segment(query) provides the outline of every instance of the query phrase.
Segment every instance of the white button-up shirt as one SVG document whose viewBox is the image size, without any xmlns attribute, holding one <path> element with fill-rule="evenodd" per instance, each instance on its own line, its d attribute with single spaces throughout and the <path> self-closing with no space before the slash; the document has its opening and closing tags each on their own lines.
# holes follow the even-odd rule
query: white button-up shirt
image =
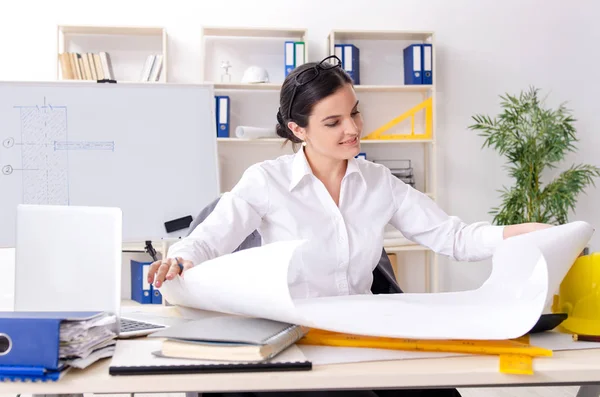
<svg viewBox="0 0 600 397">
<path fill-rule="evenodd" d="M 447 215 L 432 199 L 393 176 L 387 167 L 361 159 L 350 159 L 342 181 L 338 207 L 321 181 L 314 176 L 302 149 L 296 153 L 256 164 L 248 168 L 238 183 L 230 192 L 224 193 L 212 213 L 185 238 L 171 246 L 167 256 L 189 259 L 195 264 L 232 252 L 253 230 L 258 230 L 264 244 L 285 240 L 305 239 L 309 242 L 302 247 L 302 264 L 291 263 L 288 278 L 289 287 L 293 298 L 356 294 L 369 294 L 372 282 L 372 272 L 377 265 L 382 252 L 384 227 L 389 223 L 398 229 L 407 239 L 460 261 L 474 261 L 489 258 L 503 237 L 503 227 L 483 222 L 467 224 L 456 217 Z"/>
</svg>

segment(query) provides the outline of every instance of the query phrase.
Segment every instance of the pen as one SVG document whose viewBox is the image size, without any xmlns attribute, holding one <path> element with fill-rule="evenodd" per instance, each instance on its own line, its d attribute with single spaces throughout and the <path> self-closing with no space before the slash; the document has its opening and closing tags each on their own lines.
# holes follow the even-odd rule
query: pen
<svg viewBox="0 0 600 397">
<path fill-rule="evenodd" d="M 596 342 L 600 342 L 600 336 L 592 335 L 587 335 L 573 334 L 572 337 L 574 341 L 579 341 Z"/>
</svg>

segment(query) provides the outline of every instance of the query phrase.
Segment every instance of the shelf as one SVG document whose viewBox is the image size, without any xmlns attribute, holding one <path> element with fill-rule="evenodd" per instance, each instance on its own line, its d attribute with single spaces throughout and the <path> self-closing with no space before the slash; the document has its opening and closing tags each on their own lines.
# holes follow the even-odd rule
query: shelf
<svg viewBox="0 0 600 397">
<path fill-rule="evenodd" d="M 277 91 L 281 89 L 282 84 L 272 83 L 258 83 L 254 84 L 246 83 L 214 83 L 208 82 L 208 84 L 213 84 L 215 90 L 239 90 L 262 91 Z"/>
<path fill-rule="evenodd" d="M 426 93 L 434 90 L 434 85 L 355 85 L 354 88 L 356 92 L 419 92 Z"/>
<path fill-rule="evenodd" d="M 435 141 L 432 139 L 361 139 L 361 143 L 370 144 L 383 144 L 387 143 L 392 144 L 405 144 L 428 143 L 432 143 Z"/>
<path fill-rule="evenodd" d="M 417 92 L 427 93 L 435 88 L 431 85 L 355 85 L 354 87 L 356 92 L 408 92 L 413 93 Z M 208 84 L 213 84 L 215 89 L 222 90 L 280 90 L 283 85 L 276 83 L 260 83 L 256 84 L 242 83 L 216 83 L 208 82 Z"/>
<path fill-rule="evenodd" d="M 217 138 L 217 142 L 238 143 L 272 143 L 276 142 L 283 143 L 284 139 L 282 138 L 271 138 L 251 139 L 235 138 L 232 137 L 228 138 Z M 372 144 L 383 144 L 387 143 L 392 144 L 403 144 L 426 143 L 432 143 L 434 140 L 421 140 L 415 139 L 397 140 L 388 139 L 384 140 L 361 140 L 361 143 Z"/>
<path fill-rule="evenodd" d="M 204 27 L 201 33 L 205 36 L 228 37 L 249 37 L 272 38 L 289 38 L 304 37 L 306 34 L 306 29 L 294 29 L 258 28 L 225 27 Z"/>
<path fill-rule="evenodd" d="M 106 53 L 108 58 L 102 67 L 102 71 L 106 74 L 107 67 L 113 70 L 114 78 L 117 82 L 138 82 L 147 60 L 150 55 L 158 55 L 162 56 L 160 75 L 158 82 L 166 83 L 168 79 L 167 38 L 166 28 L 160 27 L 66 25 L 65 25 L 58 25 L 57 30 L 57 80 L 64 81 L 61 59 L 60 54 L 71 53 L 70 57 L 62 58 L 63 62 L 69 61 L 71 71 L 78 65 L 72 54 L 79 54 L 84 58 L 90 54 Z M 78 67 L 81 72 L 91 68 L 91 76 L 75 76 L 82 78 L 72 80 L 83 81 L 95 81 L 94 74 L 94 69 L 99 70 L 99 60 L 92 61 L 89 57 L 87 66 L 82 58 Z M 147 83 L 154 83 L 157 81 L 150 81 Z"/>
<path fill-rule="evenodd" d="M 396 40 L 419 41 L 425 41 L 433 36 L 433 32 L 429 31 L 389 31 L 367 30 L 332 30 L 329 36 L 334 35 L 336 40 Z"/>
<path fill-rule="evenodd" d="M 253 139 L 237 138 L 233 138 L 229 137 L 231 138 L 217 138 L 217 142 L 230 143 L 250 143 L 254 144 L 269 143 L 283 143 L 285 139 L 281 138 L 267 138 Z"/>
<path fill-rule="evenodd" d="M 58 30 L 64 34 L 74 34 L 97 35 L 128 35 L 151 36 L 161 36 L 165 29 L 161 27 L 138 27 L 130 26 L 132 27 L 118 26 L 87 26 L 61 25 Z"/>
</svg>

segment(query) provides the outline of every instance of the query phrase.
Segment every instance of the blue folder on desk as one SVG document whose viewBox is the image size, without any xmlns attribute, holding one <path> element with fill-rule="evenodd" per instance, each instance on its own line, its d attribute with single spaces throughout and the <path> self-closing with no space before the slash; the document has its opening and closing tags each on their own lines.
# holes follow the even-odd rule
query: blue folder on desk
<svg viewBox="0 0 600 397">
<path fill-rule="evenodd" d="M 82 320 L 91 319 L 103 313 L 97 312 L 0 312 L 0 377 L 1 381 L 14 380 L 58 380 L 67 367 L 60 359 L 60 331 L 62 322 L 68 320 Z"/>
</svg>

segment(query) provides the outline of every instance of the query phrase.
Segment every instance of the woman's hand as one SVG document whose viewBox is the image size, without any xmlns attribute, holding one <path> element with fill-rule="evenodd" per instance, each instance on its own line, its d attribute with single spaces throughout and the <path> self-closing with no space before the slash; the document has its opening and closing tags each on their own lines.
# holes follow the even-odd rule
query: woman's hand
<svg viewBox="0 0 600 397">
<path fill-rule="evenodd" d="M 180 274 L 183 276 L 184 271 L 190 269 L 194 266 L 192 262 L 178 257 L 176 258 L 169 258 L 153 262 L 150 266 L 148 276 L 148 281 L 150 284 L 154 283 L 155 287 L 159 288 L 165 280 L 172 280 L 176 275 Z"/>
</svg>

